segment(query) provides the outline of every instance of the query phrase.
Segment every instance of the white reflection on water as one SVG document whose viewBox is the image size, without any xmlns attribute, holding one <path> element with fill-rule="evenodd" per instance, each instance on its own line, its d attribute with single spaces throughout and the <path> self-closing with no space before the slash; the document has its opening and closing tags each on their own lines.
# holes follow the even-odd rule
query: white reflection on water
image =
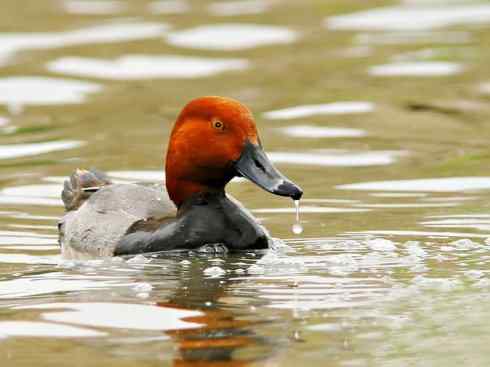
<svg viewBox="0 0 490 367">
<path fill-rule="evenodd" d="M 234 0 L 230 1 L 222 2 L 217 2 L 211 3 L 208 7 L 210 13 L 214 15 L 221 16 L 232 16 L 246 14 L 259 14 L 264 12 L 268 10 L 271 5 L 270 1 L 264 0 Z"/>
<path fill-rule="evenodd" d="M 43 154 L 56 151 L 60 151 L 77 148 L 83 145 L 85 143 L 78 141 L 54 141 L 50 142 L 46 142 L 27 144 L 18 144 L 0 145 L 0 159 L 9 159 Z"/>
<path fill-rule="evenodd" d="M 312 213 L 353 213 L 366 212 L 370 209 L 352 208 L 347 208 L 325 207 L 301 206 L 300 210 L 301 214 Z M 257 213 L 295 213 L 297 209 L 293 208 L 261 208 L 259 209 L 253 209 L 252 212 Z"/>
<path fill-rule="evenodd" d="M 0 242 L 1 248 L 5 249 L 6 247 L 3 245 L 36 245 L 36 248 L 41 249 L 46 247 L 50 247 L 57 244 L 57 236 L 45 236 L 38 234 L 33 233 L 30 235 L 20 235 L 16 232 L 8 233 L 10 231 L 1 231 L 0 236 Z M 54 224 L 51 228 L 52 229 L 56 228 Z M 22 248 L 25 250 L 28 248 Z"/>
<path fill-rule="evenodd" d="M 139 79 L 166 78 L 192 78 L 210 76 L 226 71 L 247 69 L 249 62 L 244 59 L 234 59 L 191 57 L 172 55 L 155 56 L 145 55 L 127 55 L 115 60 L 105 60 L 88 58 L 72 57 L 65 57 L 48 63 L 47 69 L 53 72 L 79 76 L 85 76 L 106 79 L 124 80 Z"/>
<path fill-rule="evenodd" d="M 443 216 L 435 217 L 430 220 L 424 221 L 420 223 L 426 227 L 435 228 L 461 228 L 476 229 L 482 231 L 486 231 L 490 232 L 490 217 L 483 215 L 485 216 L 472 215 L 470 218 L 465 216 L 461 217 L 447 216 L 448 217 Z"/>
<path fill-rule="evenodd" d="M 308 138 L 329 138 L 352 137 L 363 137 L 367 135 L 366 130 L 348 128 L 332 127 L 326 127 L 310 125 L 297 125 L 280 129 L 281 132 L 287 135 L 295 137 Z"/>
<path fill-rule="evenodd" d="M 266 153 L 272 161 L 276 163 L 283 163 L 307 165 L 329 166 L 346 167 L 361 167 L 368 166 L 387 165 L 395 163 L 399 157 L 405 155 L 405 152 L 395 151 L 375 151 L 357 152 L 338 150 L 327 150 L 323 151 L 316 151 L 305 153 L 275 152 Z"/>
<path fill-rule="evenodd" d="M 385 193 L 371 193 L 370 196 L 377 197 L 396 198 L 403 198 L 410 197 L 408 198 L 419 197 L 424 197 L 428 195 L 429 194 L 423 193 L 406 193 L 402 192 L 396 193 L 391 193 L 387 192 Z"/>
<path fill-rule="evenodd" d="M 63 2 L 63 7 L 65 12 L 73 14 L 88 14 L 92 15 L 103 14 L 111 14 L 123 12 L 127 7 L 125 3 L 121 1 L 111 0 L 88 0 L 68 0 Z"/>
<path fill-rule="evenodd" d="M 329 115 L 363 113 L 372 112 L 374 109 L 374 103 L 368 102 L 346 101 L 348 102 L 337 102 L 325 104 L 309 105 L 304 105 L 292 107 L 284 109 L 266 112 L 262 115 L 268 119 L 291 119 L 307 117 L 317 115 Z"/>
<path fill-rule="evenodd" d="M 391 45 L 427 43 L 444 44 L 463 44 L 471 42 L 471 34 L 467 32 L 461 31 L 410 31 L 408 32 L 389 32 L 363 33 L 355 36 L 355 42 L 364 45 Z"/>
<path fill-rule="evenodd" d="M 9 337 L 39 337 L 62 338 L 73 338 L 96 337 L 105 336 L 106 333 L 88 329 L 66 325 L 62 325 L 44 322 L 20 321 L 0 321 L 0 338 Z"/>
<path fill-rule="evenodd" d="M 165 179 L 165 175 L 163 171 L 155 170 L 154 171 L 150 170 L 143 171 L 110 171 L 106 173 L 111 177 L 131 181 L 140 181 L 157 182 L 161 182 Z"/>
<path fill-rule="evenodd" d="M 489 238 L 490 234 L 475 234 L 459 232 L 437 232 L 421 231 L 399 230 L 371 230 L 373 231 L 350 232 L 346 233 L 347 236 L 359 234 L 366 235 L 396 236 L 416 237 L 449 238 L 453 237 L 466 238 Z"/>
<path fill-rule="evenodd" d="M 186 0 L 163 0 L 159 1 L 155 1 L 151 2 L 148 6 L 151 13 L 156 14 L 179 14 L 184 13 L 190 11 L 191 8 L 189 4 Z"/>
<path fill-rule="evenodd" d="M 24 185 L 26 186 L 8 187 L 0 190 L 0 203 L 6 205 L 30 205 L 53 206 L 62 206 L 61 196 L 62 186 L 60 185 Z"/>
<path fill-rule="evenodd" d="M 254 24 L 245 24 L 223 23 L 225 24 L 205 25 L 190 29 L 169 33 L 167 39 L 170 44 L 176 46 L 199 49 L 218 50 L 230 51 L 246 49 L 273 44 L 286 44 L 294 42 L 298 37 L 298 33 L 285 27 Z"/>
<path fill-rule="evenodd" d="M 464 4 L 462 5 L 430 6 L 396 6 L 380 8 L 344 15 L 330 17 L 325 21 L 325 25 L 330 29 L 341 30 L 381 30 L 400 31 L 413 30 L 415 31 L 433 29 L 465 24 L 472 24 L 485 23 L 490 21 L 490 5 L 486 4 Z"/>
<path fill-rule="evenodd" d="M 102 25 L 94 26 L 71 31 L 58 32 L 32 33 L 0 33 L 0 43 L 2 47 L 0 50 L 0 63 L 5 62 L 17 52 L 27 50 L 59 48 L 67 46 L 97 43 L 108 43 L 139 40 L 158 37 L 162 36 L 168 30 L 168 25 L 160 23 L 140 22 L 115 22 Z"/>
<path fill-rule="evenodd" d="M 409 191 L 446 192 L 453 192 L 475 190 L 490 189 L 490 177 L 448 177 L 446 178 L 434 178 L 407 180 L 391 181 L 380 181 L 360 183 L 350 184 L 337 186 L 338 189 L 349 190 L 382 191 Z"/>
<path fill-rule="evenodd" d="M 446 76 L 461 73 L 464 69 L 463 65 L 457 63 L 447 62 L 437 62 L 433 61 L 431 62 L 399 62 L 388 64 L 372 66 L 368 69 L 368 73 L 373 76 L 417 76 L 421 77 L 442 76 Z"/>
<path fill-rule="evenodd" d="M 393 209 L 400 208 L 398 209 L 415 208 L 428 208 L 449 207 L 453 207 L 458 206 L 461 204 L 456 202 L 449 203 L 394 203 L 372 204 L 359 204 L 355 206 L 366 208 L 380 208 Z"/>
<path fill-rule="evenodd" d="M 481 93 L 486 94 L 490 94 L 490 83 L 482 83 L 479 88 Z"/>
<path fill-rule="evenodd" d="M 10 106 L 35 105 L 77 104 L 84 102 L 87 95 L 93 94 L 102 90 L 102 86 L 99 84 L 71 79 L 66 79 L 31 76 L 22 76 L 20 77 L 9 77 L 0 79 L 0 104 L 6 104 Z"/>
<path fill-rule="evenodd" d="M 59 256 L 38 256 L 25 254 L 15 253 L 0 253 L 0 263 L 19 264 L 44 265 L 58 265 L 60 258 Z M 0 298 L 7 298 L 11 297 L 7 295 L 8 292 L 17 290 L 18 291 L 22 288 L 17 288 L 17 286 L 13 284 L 12 288 L 3 288 L 0 292 Z M 36 285 L 26 279 L 26 283 L 21 283 L 18 285 L 27 285 L 27 283 L 31 284 L 34 286 Z M 40 295 L 47 292 L 41 291 Z M 1 285 L 5 284 L 3 281 Z M 40 283 L 37 284 L 40 285 Z"/>
<path fill-rule="evenodd" d="M 23 276 L 25 277 L 10 280 L 2 281 L 2 286 L 0 290 L 0 298 L 8 299 L 10 298 L 29 297 L 46 294 L 50 294 L 64 292 L 80 291 L 92 289 L 106 289 L 122 285 L 117 282 L 119 281 L 100 278 L 95 278 L 91 279 L 87 276 L 83 279 L 67 276 L 59 272 L 36 276 Z M 20 261 L 23 254 L 0 254 L 0 263 L 6 255 L 6 257 L 13 257 L 17 255 Z M 52 257 L 51 263 L 57 263 L 55 257 Z M 19 261 L 19 263 L 34 264 L 34 262 L 27 262 Z M 46 260 L 37 264 L 50 264 Z M 49 257 L 33 256 L 41 259 Z"/>
<path fill-rule="evenodd" d="M 203 316 L 202 312 L 198 311 L 160 307 L 155 305 L 114 303 L 52 303 L 21 307 L 24 309 L 40 309 L 44 310 L 59 309 L 68 309 L 65 311 L 47 311 L 41 316 L 46 320 L 84 325 L 88 326 L 114 328 L 142 330 L 181 330 L 201 327 L 201 324 L 184 321 L 181 319 L 192 317 Z"/>
</svg>

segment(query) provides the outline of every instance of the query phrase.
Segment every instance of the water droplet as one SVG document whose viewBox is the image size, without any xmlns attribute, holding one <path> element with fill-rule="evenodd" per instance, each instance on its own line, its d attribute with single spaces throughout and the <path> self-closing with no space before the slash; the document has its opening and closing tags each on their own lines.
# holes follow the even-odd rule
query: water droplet
<svg viewBox="0 0 490 367">
<path fill-rule="evenodd" d="M 294 234 L 301 234 L 303 232 L 303 228 L 301 224 L 297 223 L 296 223 L 292 226 L 292 230 Z"/>
<path fill-rule="evenodd" d="M 301 234 L 303 231 L 303 226 L 301 225 L 300 218 L 300 211 L 299 200 L 294 200 L 294 204 L 296 209 L 296 221 L 293 225 L 292 228 L 292 232 L 297 235 Z"/>
</svg>

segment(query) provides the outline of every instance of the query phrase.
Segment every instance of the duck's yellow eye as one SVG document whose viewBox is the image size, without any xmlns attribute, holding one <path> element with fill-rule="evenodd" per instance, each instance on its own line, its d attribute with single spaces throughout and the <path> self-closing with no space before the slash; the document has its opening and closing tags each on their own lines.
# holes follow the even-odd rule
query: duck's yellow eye
<svg viewBox="0 0 490 367">
<path fill-rule="evenodd" d="M 217 121 L 217 120 L 213 122 L 213 126 L 214 128 L 219 130 L 223 130 L 224 126 L 224 125 L 221 121 Z"/>
</svg>

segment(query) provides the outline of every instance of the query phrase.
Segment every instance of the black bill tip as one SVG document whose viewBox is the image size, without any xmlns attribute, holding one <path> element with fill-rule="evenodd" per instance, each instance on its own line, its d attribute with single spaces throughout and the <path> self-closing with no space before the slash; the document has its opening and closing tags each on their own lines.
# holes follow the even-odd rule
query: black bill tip
<svg viewBox="0 0 490 367">
<path fill-rule="evenodd" d="M 273 193 L 278 195 L 291 197 L 294 200 L 300 200 L 303 194 L 303 190 L 300 187 L 293 183 L 289 181 L 284 181 L 279 185 L 278 185 L 276 189 L 273 190 Z"/>
</svg>

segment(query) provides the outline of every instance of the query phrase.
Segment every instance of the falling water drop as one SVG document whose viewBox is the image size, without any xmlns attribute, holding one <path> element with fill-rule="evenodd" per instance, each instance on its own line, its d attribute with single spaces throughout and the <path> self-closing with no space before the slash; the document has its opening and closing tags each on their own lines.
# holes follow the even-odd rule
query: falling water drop
<svg viewBox="0 0 490 367">
<path fill-rule="evenodd" d="M 296 209 L 296 221 L 293 225 L 292 228 L 292 232 L 297 235 L 301 234 L 303 231 L 303 226 L 301 225 L 300 218 L 300 214 L 299 200 L 294 200 L 294 204 Z"/>
</svg>

